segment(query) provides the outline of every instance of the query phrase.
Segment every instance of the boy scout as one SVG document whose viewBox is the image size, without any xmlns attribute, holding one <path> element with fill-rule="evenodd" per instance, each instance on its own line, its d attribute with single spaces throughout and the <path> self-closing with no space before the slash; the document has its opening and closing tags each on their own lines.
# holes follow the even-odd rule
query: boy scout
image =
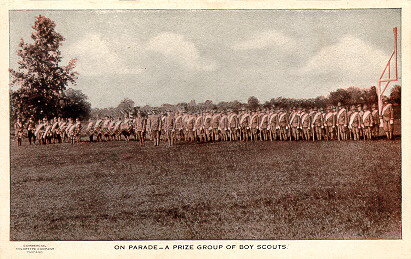
<svg viewBox="0 0 411 259">
<path fill-rule="evenodd" d="M 24 128 L 23 123 L 21 121 L 19 116 L 18 115 L 16 123 L 14 125 L 15 133 L 15 137 L 17 141 L 17 145 L 20 146 L 22 145 L 22 141 Z"/>
<path fill-rule="evenodd" d="M 386 99 L 383 100 L 383 104 L 382 115 L 381 115 L 383 122 L 383 127 L 388 140 L 393 138 L 394 122 L 394 112 L 392 104 L 388 103 L 388 100 Z"/>
</svg>

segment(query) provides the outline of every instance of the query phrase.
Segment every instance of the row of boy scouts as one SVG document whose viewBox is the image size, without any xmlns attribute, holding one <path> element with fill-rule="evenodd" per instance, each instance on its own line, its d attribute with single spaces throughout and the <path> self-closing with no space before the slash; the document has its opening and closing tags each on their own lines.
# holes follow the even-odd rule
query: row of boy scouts
<svg viewBox="0 0 411 259">
<path fill-rule="evenodd" d="M 85 132 L 91 142 L 95 137 L 97 141 L 103 141 L 120 140 L 122 135 L 128 141 L 131 135 L 143 145 L 146 139 L 153 140 L 155 147 L 159 145 L 161 140 L 167 141 L 170 146 L 174 145 L 175 141 L 198 141 L 202 142 L 221 141 L 243 141 L 304 140 L 308 141 L 323 140 L 370 140 L 379 136 L 380 125 L 384 129 L 387 139 L 392 139 L 394 126 L 394 113 L 392 104 L 385 102 L 380 116 L 375 104 L 371 107 L 358 105 L 345 108 L 341 106 L 304 110 L 300 108 L 293 108 L 288 111 L 280 109 L 251 112 L 243 110 L 238 113 L 231 112 L 215 113 L 174 113 L 170 111 L 161 115 L 156 109 L 146 116 L 139 112 L 135 118 L 131 115 L 122 119 L 112 119 L 107 116 L 103 119 L 89 120 Z M 15 127 L 15 132 L 18 144 L 20 145 L 26 128 L 29 144 L 37 142 L 41 144 L 70 141 L 71 143 L 80 142 L 81 138 L 82 126 L 79 119 L 73 120 L 69 119 L 55 118 L 50 121 L 44 119 L 36 124 L 31 118 L 25 126 L 18 117 Z"/>
</svg>

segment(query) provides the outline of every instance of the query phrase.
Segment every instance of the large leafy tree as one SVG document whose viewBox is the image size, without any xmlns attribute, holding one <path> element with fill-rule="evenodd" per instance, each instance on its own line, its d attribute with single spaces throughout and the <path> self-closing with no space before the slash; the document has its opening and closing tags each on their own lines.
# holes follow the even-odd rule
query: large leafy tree
<svg viewBox="0 0 411 259">
<path fill-rule="evenodd" d="M 80 120 L 84 120 L 89 118 L 91 111 L 91 104 L 87 101 L 88 97 L 80 90 L 76 90 L 71 88 L 69 88 L 64 91 L 64 103 L 61 107 L 61 115 L 66 118 L 74 118 L 72 119 L 79 118 Z"/>
<path fill-rule="evenodd" d="M 330 93 L 329 97 L 328 97 L 331 104 L 334 105 L 338 105 L 338 103 L 339 103 L 344 106 L 347 105 L 350 99 L 350 94 L 347 90 L 343 89 L 337 89 L 337 90 Z"/>
<path fill-rule="evenodd" d="M 11 85 L 20 87 L 17 90 L 12 92 L 10 104 L 14 106 L 16 113 L 26 118 L 32 115 L 36 119 L 40 119 L 44 117 L 50 118 L 56 116 L 61 115 L 65 97 L 64 91 L 69 83 L 75 84 L 77 77 L 77 72 L 74 71 L 76 60 L 74 59 L 70 60 L 67 66 L 61 66 L 62 57 L 59 48 L 64 40 L 63 36 L 55 31 L 55 23 L 51 20 L 43 16 L 39 15 L 32 27 L 34 31 L 31 36 L 33 43 L 26 43 L 22 38 L 17 53 L 19 58 L 17 70 L 10 69 L 11 77 Z"/>
</svg>

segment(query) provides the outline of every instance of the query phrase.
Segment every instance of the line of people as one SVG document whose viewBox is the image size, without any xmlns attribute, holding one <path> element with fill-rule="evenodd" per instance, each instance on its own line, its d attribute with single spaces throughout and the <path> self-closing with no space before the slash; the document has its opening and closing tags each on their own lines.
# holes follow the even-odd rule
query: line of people
<svg viewBox="0 0 411 259">
<path fill-rule="evenodd" d="M 143 145 L 149 138 L 157 147 L 163 139 L 171 146 L 177 141 L 198 142 L 232 141 L 245 141 L 304 140 L 308 141 L 325 140 L 370 140 L 379 136 L 381 118 L 384 130 L 388 139 L 393 139 L 393 128 L 394 114 L 392 105 L 385 101 L 381 117 L 375 105 L 369 108 L 365 105 L 352 106 L 346 108 L 339 105 L 335 107 L 307 109 L 295 108 L 289 110 L 279 109 L 250 112 L 244 109 L 237 113 L 231 112 L 187 113 L 182 112 L 174 113 L 170 111 L 162 114 L 155 109 L 145 117 L 140 111 L 135 118 L 131 115 L 123 119 L 112 119 L 107 116 L 103 119 L 90 120 L 87 125 L 85 133 L 92 142 L 96 136 L 96 141 L 107 141 L 120 140 L 123 135 L 128 142 L 131 135 Z M 73 143 L 80 140 L 82 126 L 77 118 L 75 122 L 58 118 L 49 122 L 45 120 L 35 128 L 35 132 L 31 134 L 34 139 L 39 139 L 40 143 L 50 143 L 61 142 L 68 138 Z M 33 122 L 29 121 L 27 129 L 29 141 L 31 144 L 30 134 L 34 128 Z M 22 127 L 17 126 L 16 131 Z"/>
<path fill-rule="evenodd" d="M 60 143 L 68 141 L 73 144 L 76 142 L 80 142 L 81 138 L 81 133 L 82 127 L 81 123 L 79 119 L 73 120 L 70 118 L 66 119 L 60 118 L 54 118 L 49 121 L 45 118 L 35 123 L 33 117 L 30 117 L 26 124 L 22 122 L 20 117 L 18 116 L 15 125 L 14 123 L 15 133 L 15 137 L 17 141 L 18 146 L 22 145 L 22 140 L 25 135 L 27 136 L 30 145 L 35 143 L 42 144 Z"/>
</svg>

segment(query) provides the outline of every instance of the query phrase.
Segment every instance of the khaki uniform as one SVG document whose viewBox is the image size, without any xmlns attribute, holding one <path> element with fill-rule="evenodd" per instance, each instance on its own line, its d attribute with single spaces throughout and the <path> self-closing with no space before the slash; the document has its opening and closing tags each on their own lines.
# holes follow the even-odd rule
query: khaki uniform
<svg viewBox="0 0 411 259">
<path fill-rule="evenodd" d="M 29 119 L 27 126 L 28 135 L 28 139 L 31 146 L 32 142 L 32 139 L 34 144 L 36 139 L 34 132 L 35 130 L 35 122 L 31 119 Z"/>
<path fill-rule="evenodd" d="M 372 114 L 372 112 L 368 110 L 366 110 L 363 114 L 362 119 L 362 123 L 364 131 L 364 139 L 368 139 L 371 140 L 372 136 L 372 129 L 374 121 Z"/>
<path fill-rule="evenodd" d="M 277 139 L 277 130 L 279 130 L 278 117 L 278 113 L 274 113 L 270 115 L 269 120 L 269 124 L 268 129 L 270 137 L 271 142 L 272 141 Z"/>
<path fill-rule="evenodd" d="M 303 136 L 306 141 L 310 140 L 311 134 L 311 118 L 308 113 L 302 113 L 301 118 L 301 127 L 303 131 Z"/>
<path fill-rule="evenodd" d="M 250 115 L 246 113 L 245 113 L 241 116 L 240 121 L 241 138 L 245 141 L 248 140 L 249 131 L 250 123 Z"/>
<path fill-rule="evenodd" d="M 331 111 L 327 113 L 324 118 L 324 124 L 326 131 L 325 136 L 327 140 L 329 140 L 334 139 L 334 135 L 336 127 L 337 121 L 337 114 Z"/>
<path fill-rule="evenodd" d="M 252 140 L 257 140 L 257 136 L 259 124 L 259 118 L 258 114 L 255 114 L 251 116 L 250 122 L 251 136 Z"/>
<path fill-rule="evenodd" d="M 322 140 L 322 129 L 324 126 L 323 119 L 323 115 L 321 111 L 317 111 L 319 112 L 314 113 L 312 119 L 313 136 L 313 140 L 314 140 L 316 136 L 317 140 Z"/>
<path fill-rule="evenodd" d="M 237 140 L 239 137 L 240 132 L 239 125 L 239 119 L 237 115 L 235 114 L 233 114 L 229 116 L 229 124 L 230 136 L 230 140 Z"/>
<path fill-rule="evenodd" d="M 394 112 L 392 104 L 385 104 L 382 110 L 382 116 L 384 132 L 385 131 L 387 135 L 388 133 L 388 138 L 391 139 L 392 137 L 393 132 L 394 128 Z"/>
<path fill-rule="evenodd" d="M 219 128 L 219 124 L 221 117 L 221 115 L 219 114 L 217 114 L 212 117 L 212 124 L 213 134 L 212 132 L 213 139 L 214 141 L 218 141 L 220 136 Z"/>
<path fill-rule="evenodd" d="M 229 131 L 228 122 L 229 124 L 228 117 L 225 115 L 223 115 L 220 119 L 219 125 L 219 129 L 221 133 L 222 137 L 223 140 L 226 141 L 228 140 L 228 135 Z"/>
<path fill-rule="evenodd" d="M 196 118 L 195 124 L 194 129 L 195 127 L 196 137 L 197 139 L 198 137 L 201 142 L 205 141 L 204 121 L 204 116 L 202 115 L 200 115 L 200 116 Z"/>
<path fill-rule="evenodd" d="M 269 119 L 269 115 L 267 114 L 262 114 L 264 115 L 260 117 L 260 123 L 259 127 L 260 133 L 260 140 L 268 140 L 268 133 Z"/>
<path fill-rule="evenodd" d="M 147 124 L 148 129 L 151 133 L 151 138 L 154 142 L 154 145 L 157 146 L 159 145 L 161 130 L 162 125 L 161 124 L 161 116 L 157 114 L 153 114 L 155 115 L 150 115 L 148 119 Z"/>
<path fill-rule="evenodd" d="M 360 113 L 357 111 L 353 111 L 350 115 L 348 127 L 350 130 L 353 136 L 354 141 L 355 140 L 359 140 L 359 130 L 361 126 L 361 122 Z"/>
<path fill-rule="evenodd" d="M 21 144 L 23 136 L 24 128 L 23 123 L 18 121 L 14 124 L 15 134 L 15 138 L 17 139 L 18 145 L 19 147 L 22 144 L 22 142 Z"/>
<path fill-rule="evenodd" d="M 348 118 L 349 118 L 347 112 L 347 111 L 344 107 L 337 112 L 336 121 L 337 126 L 338 130 L 338 140 L 347 140 L 347 136 Z"/>
<path fill-rule="evenodd" d="M 294 139 L 295 140 L 299 140 L 299 131 L 301 123 L 301 119 L 300 115 L 296 112 L 292 112 L 290 116 L 289 124 L 291 129 L 291 131 L 290 140 L 292 136 Z"/>
</svg>

